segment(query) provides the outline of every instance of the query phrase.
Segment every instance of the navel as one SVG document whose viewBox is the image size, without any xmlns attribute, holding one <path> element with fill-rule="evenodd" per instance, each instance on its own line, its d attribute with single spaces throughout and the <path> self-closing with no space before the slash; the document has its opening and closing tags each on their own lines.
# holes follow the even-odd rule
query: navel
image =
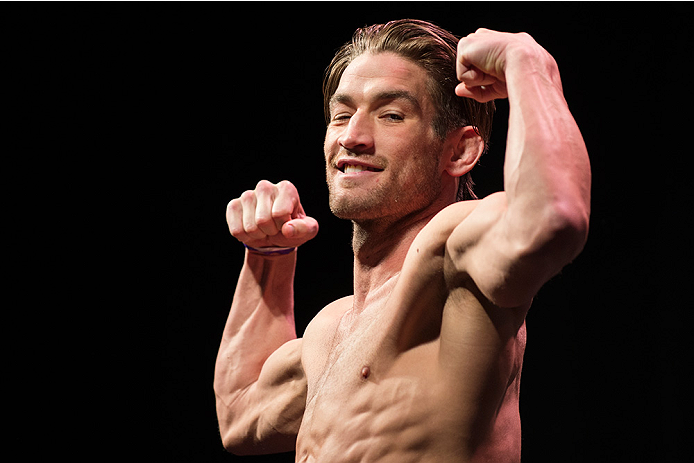
<svg viewBox="0 0 694 463">
<path fill-rule="evenodd" d="M 370 370 L 369 366 L 364 366 L 361 371 L 361 375 L 362 379 L 366 379 L 368 378 L 370 374 Z"/>
</svg>

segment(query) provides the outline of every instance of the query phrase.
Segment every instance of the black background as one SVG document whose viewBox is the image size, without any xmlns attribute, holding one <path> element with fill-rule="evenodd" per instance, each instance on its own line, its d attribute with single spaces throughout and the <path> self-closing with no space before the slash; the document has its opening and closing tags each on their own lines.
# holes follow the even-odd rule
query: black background
<svg viewBox="0 0 694 463">
<path fill-rule="evenodd" d="M 689 396 L 684 373 L 690 363 L 689 334 L 684 318 L 688 300 L 680 297 L 690 275 L 688 238 L 683 230 L 690 213 L 686 171 L 691 160 L 689 85 L 692 63 L 692 23 L 685 5 L 665 3 L 356 3 L 156 3 L 71 5 L 74 15 L 61 7 L 23 12 L 16 17 L 14 39 L 24 50 L 42 56 L 31 65 L 52 120 L 74 121 L 58 142 L 87 151 L 100 172 L 89 177 L 89 197 L 113 226 L 130 264 L 125 274 L 118 272 L 118 341 L 135 368 L 120 365 L 109 380 L 119 388 L 106 401 L 128 410 L 113 413 L 126 420 L 112 425 L 119 437 L 101 445 L 149 455 L 151 461 L 220 462 L 265 461 L 268 457 L 237 457 L 224 452 L 218 434 L 212 385 L 215 358 L 244 248 L 228 235 L 224 213 L 227 202 L 262 179 L 292 181 L 301 193 L 305 209 L 322 227 L 316 239 L 300 249 L 296 283 L 297 332 L 327 303 L 351 292 L 351 224 L 334 219 L 328 210 L 322 153 L 323 127 L 321 77 L 333 53 L 359 26 L 408 17 L 430 20 L 462 36 L 480 27 L 531 34 L 558 61 L 567 100 L 588 145 L 593 171 L 593 208 L 590 238 L 583 253 L 541 290 L 528 316 L 528 340 L 522 384 L 523 461 L 678 461 L 684 454 L 684 406 Z M 499 101 L 491 148 L 473 172 L 480 197 L 500 189 L 508 105 Z M 267 459 L 293 462 L 292 454 Z M 92 419 L 95 426 L 102 426 L 103 412 Z"/>
</svg>

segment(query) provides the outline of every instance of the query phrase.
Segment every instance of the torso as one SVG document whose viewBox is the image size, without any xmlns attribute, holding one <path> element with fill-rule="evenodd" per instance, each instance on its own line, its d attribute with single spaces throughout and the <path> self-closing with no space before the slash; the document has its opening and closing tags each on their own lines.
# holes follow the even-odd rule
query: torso
<svg viewBox="0 0 694 463">
<path fill-rule="evenodd" d="M 453 274 L 444 251 L 447 237 L 451 231 L 429 224 L 421 231 L 411 246 L 401 272 L 390 280 L 355 314 L 352 297 L 343 298 L 325 308 L 311 324 L 304 335 L 302 361 L 308 385 L 306 408 L 297 439 L 296 458 L 298 462 L 472 462 L 479 461 L 520 462 L 520 426 L 518 396 L 525 339 L 524 319 L 527 308 L 503 309 L 490 305 L 471 282 Z"/>
</svg>

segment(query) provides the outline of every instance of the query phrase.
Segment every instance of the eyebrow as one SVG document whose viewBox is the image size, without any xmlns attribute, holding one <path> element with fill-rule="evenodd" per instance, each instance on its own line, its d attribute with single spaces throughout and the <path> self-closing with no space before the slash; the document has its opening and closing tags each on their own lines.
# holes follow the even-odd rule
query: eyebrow
<svg viewBox="0 0 694 463">
<path fill-rule="evenodd" d="M 422 111 L 420 102 L 409 92 L 405 90 L 390 90 L 380 92 L 375 95 L 372 100 L 374 102 L 388 102 L 396 100 L 405 100 L 415 108 L 418 112 Z M 331 111 L 335 105 L 339 103 L 354 106 L 354 100 L 350 95 L 339 93 L 341 94 L 334 94 L 331 98 L 329 104 Z"/>
</svg>

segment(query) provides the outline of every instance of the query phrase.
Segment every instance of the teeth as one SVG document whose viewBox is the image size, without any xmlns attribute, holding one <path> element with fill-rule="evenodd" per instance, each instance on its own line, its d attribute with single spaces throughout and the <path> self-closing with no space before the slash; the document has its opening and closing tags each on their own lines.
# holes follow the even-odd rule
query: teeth
<svg viewBox="0 0 694 463">
<path fill-rule="evenodd" d="M 344 170 L 345 173 L 351 173 L 360 172 L 366 170 L 367 170 L 364 166 L 358 165 L 345 165 Z"/>
</svg>

